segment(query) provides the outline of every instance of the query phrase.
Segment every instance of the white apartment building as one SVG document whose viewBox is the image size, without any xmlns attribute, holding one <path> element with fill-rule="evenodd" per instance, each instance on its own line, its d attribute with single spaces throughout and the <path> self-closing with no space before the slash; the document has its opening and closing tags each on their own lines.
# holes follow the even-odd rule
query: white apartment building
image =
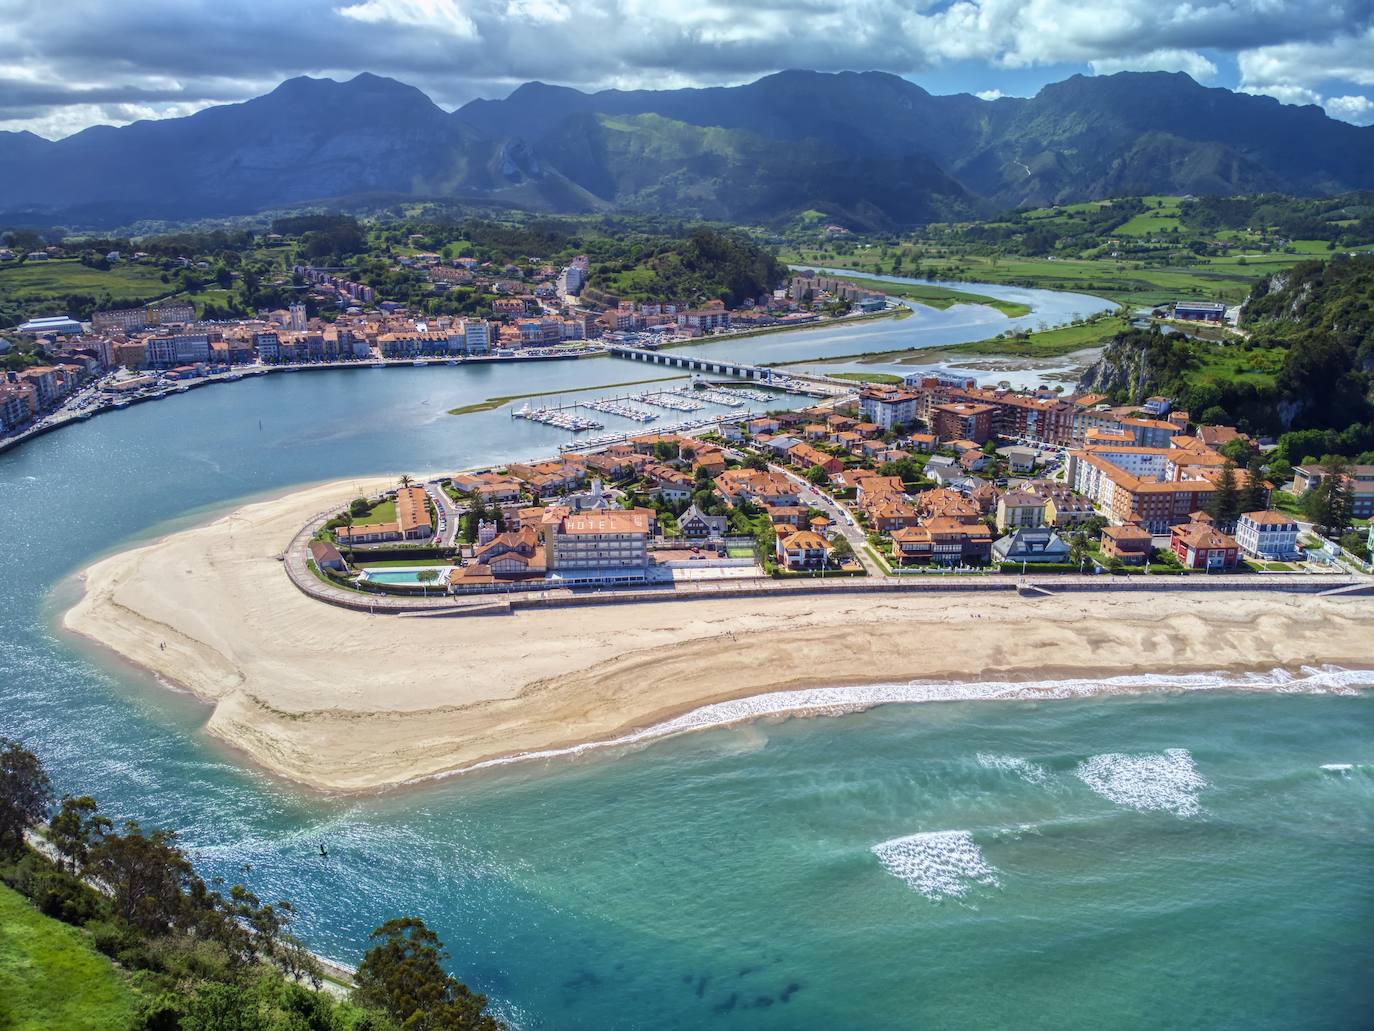
<svg viewBox="0 0 1374 1031">
<path fill-rule="evenodd" d="M 1235 539 L 1242 552 L 1251 557 L 1266 560 L 1281 561 L 1293 558 L 1299 554 L 1297 545 L 1299 529 L 1296 519 L 1284 513 L 1275 511 L 1257 511 L 1242 514 L 1237 521 Z"/>
<path fill-rule="evenodd" d="M 915 421 L 918 395 L 912 392 L 900 390 L 878 390 L 866 389 L 860 393 L 860 409 L 865 421 L 874 423 L 885 431 L 891 430 L 900 425 L 908 425 Z"/>
</svg>

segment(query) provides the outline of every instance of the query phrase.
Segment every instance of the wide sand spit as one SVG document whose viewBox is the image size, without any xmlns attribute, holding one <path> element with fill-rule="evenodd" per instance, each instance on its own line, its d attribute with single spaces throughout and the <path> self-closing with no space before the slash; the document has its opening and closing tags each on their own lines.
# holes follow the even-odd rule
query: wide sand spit
<svg viewBox="0 0 1374 1031">
<path fill-rule="evenodd" d="M 375 790 L 470 768 L 494 759 L 614 739 L 710 704 L 783 690 L 927 681 L 965 683 L 970 697 L 1008 697 L 979 687 L 991 681 L 1017 681 L 1021 698 L 1052 678 L 1288 669 L 1317 664 L 1374 667 L 1374 600 L 1263 593 L 1070 594 L 1030 599 L 1013 592 L 687 600 L 523 610 L 504 615 L 421 618 L 370 615 L 320 603 L 290 584 L 278 556 L 309 518 L 364 491 L 395 483 L 353 480 L 303 489 L 273 500 L 249 503 L 207 524 L 99 561 L 84 571 L 85 595 L 64 617 L 65 626 L 213 705 L 207 729 L 276 774 L 329 793 Z M 961 697 L 955 683 L 930 697 Z"/>
</svg>

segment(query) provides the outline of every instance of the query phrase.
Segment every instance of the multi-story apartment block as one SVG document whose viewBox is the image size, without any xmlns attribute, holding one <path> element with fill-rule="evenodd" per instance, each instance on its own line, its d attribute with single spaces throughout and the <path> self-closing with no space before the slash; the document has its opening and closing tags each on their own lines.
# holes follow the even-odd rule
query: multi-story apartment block
<svg viewBox="0 0 1374 1031">
<path fill-rule="evenodd" d="M 866 421 L 875 424 L 883 431 L 888 431 L 900 426 L 912 424 L 915 420 L 918 394 L 908 390 L 872 387 L 863 389 L 860 394 L 860 411 Z"/>
<path fill-rule="evenodd" d="M 1188 521 L 1192 513 L 1205 509 L 1216 486 L 1195 467 L 1175 464 L 1170 458 L 1178 450 L 1113 447 L 1109 449 L 1090 449 L 1072 452 L 1068 461 L 1067 480 L 1076 491 L 1090 498 L 1114 523 L 1137 522 L 1152 533 L 1167 533 L 1171 527 Z"/>
<path fill-rule="evenodd" d="M 147 349 L 145 363 L 149 368 L 168 368 L 200 362 L 207 362 L 210 357 L 210 341 L 207 333 L 178 333 L 165 335 L 153 335 L 146 340 Z"/>
<path fill-rule="evenodd" d="M 543 527 L 549 571 L 574 574 L 595 572 L 626 571 L 642 571 L 648 567 L 648 543 L 652 534 L 653 520 L 652 509 L 595 509 L 571 514 L 552 510 Z"/>
</svg>

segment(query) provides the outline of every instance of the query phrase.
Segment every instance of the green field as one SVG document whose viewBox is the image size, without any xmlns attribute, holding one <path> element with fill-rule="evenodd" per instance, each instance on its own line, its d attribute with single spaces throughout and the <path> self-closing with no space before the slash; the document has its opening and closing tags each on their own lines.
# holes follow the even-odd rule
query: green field
<svg viewBox="0 0 1374 1031">
<path fill-rule="evenodd" d="M 1274 385 L 1276 375 L 1281 370 L 1286 352 L 1285 348 L 1244 348 L 1231 343 L 1195 341 L 1191 351 L 1200 363 L 1189 375 L 1190 380 L 1197 382 L 1209 382 L 1221 385 L 1229 383 L 1249 383 L 1257 387 L 1266 388 Z"/>
<path fill-rule="evenodd" d="M 116 264 L 108 273 L 81 264 L 75 257 L 53 261 L 26 261 L 21 265 L 9 264 L 0 269 L 0 305 L 17 304 L 28 305 L 50 300 L 64 300 L 72 294 L 86 294 L 90 297 L 101 297 L 108 293 L 113 301 L 133 301 L 146 300 L 172 293 L 172 288 L 163 283 L 158 269 L 146 265 Z"/>
<path fill-rule="evenodd" d="M 1031 308 L 1026 305 L 942 286 L 892 283 L 853 276 L 840 276 L 844 281 L 893 296 L 915 301 L 924 305 L 942 310 L 957 304 L 973 304 L 993 307 L 1010 317 L 1018 317 L 1030 314 Z"/>
<path fill-rule="evenodd" d="M 1152 237 L 1173 231 L 1183 231 L 1179 218 L 1180 197 L 1144 197 L 1149 210 L 1135 216 L 1114 230 L 1114 234 L 1136 237 Z"/>
<path fill-rule="evenodd" d="M 8 887 L 0 883 L 0 1027 L 8 1031 L 121 1031 L 128 1027 L 135 1010 L 134 995 L 110 961 L 94 950 L 80 930 L 41 914 L 30 902 Z"/>
<path fill-rule="evenodd" d="M 900 274 L 921 278 L 933 277 L 949 281 L 955 293 L 959 282 L 982 282 L 1088 293 L 1126 304 L 1155 307 L 1178 299 L 1203 299 L 1235 304 L 1246 298 L 1254 281 L 1314 256 L 1330 254 L 1325 241 L 1292 240 L 1292 251 L 1263 251 L 1252 239 L 1239 233 L 1217 233 L 1236 249 L 1226 256 L 1194 256 L 1183 246 L 1189 235 L 1180 231 L 1178 245 L 1140 256 L 1126 252 L 1114 259 L 1108 246 L 1078 255 L 1037 257 L 972 252 L 976 247 L 912 238 L 897 245 L 879 246 L 858 242 L 840 247 L 786 249 L 779 257 L 794 267 L 842 267 L 864 272 L 890 272 L 894 258 L 901 257 Z M 1135 216 L 1112 234 L 1141 242 L 1179 226 L 1177 198 L 1146 198 L 1147 202 L 1164 201 L 1164 206 Z M 1065 213 L 1082 205 L 1029 212 L 1026 217 L 1047 229 L 1062 228 L 1072 222 Z M 897 295 L 897 288 L 884 283 L 880 288 Z"/>
<path fill-rule="evenodd" d="M 1086 323 L 1014 336 L 1003 336 L 962 344 L 922 349 L 875 352 L 827 358 L 817 364 L 859 361 L 877 363 L 919 364 L 960 356 L 1051 358 L 1060 357 L 1103 343 L 1130 326 L 1129 320 L 1116 316 L 1109 316 Z M 836 373 L 837 377 L 882 382 L 886 374 Z"/>
<path fill-rule="evenodd" d="M 188 301 L 194 304 L 198 315 L 203 314 L 208 304 L 224 310 L 239 299 L 234 291 L 209 285 L 199 290 L 184 292 L 176 295 L 178 300 Z"/>
<path fill-rule="evenodd" d="M 1018 356 L 1043 358 L 1063 356 L 1104 342 L 1131 327 L 1128 319 L 1120 317 L 1109 317 L 1078 325 L 1071 325 L 1033 333 L 1023 336 L 994 338 L 941 348 L 942 352 L 952 354 L 998 356 Z"/>
</svg>

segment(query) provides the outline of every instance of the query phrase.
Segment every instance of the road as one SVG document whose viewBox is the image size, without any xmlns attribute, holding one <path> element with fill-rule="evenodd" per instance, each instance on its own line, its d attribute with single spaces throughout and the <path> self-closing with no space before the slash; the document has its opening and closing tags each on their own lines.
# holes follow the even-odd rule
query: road
<svg viewBox="0 0 1374 1031">
<path fill-rule="evenodd" d="M 436 528 L 436 545 L 446 548 L 453 546 L 459 529 L 461 512 L 437 481 L 428 481 L 424 486 L 440 517 L 442 529 Z"/>
<path fill-rule="evenodd" d="M 771 470 L 784 476 L 799 486 L 801 503 L 821 509 L 831 521 L 835 531 L 843 535 L 850 545 L 856 558 L 860 561 L 869 576 L 882 578 L 888 575 L 878 564 L 868 551 L 866 538 L 862 529 L 851 523 L 850 518 L 842 508 L 826 494 L 820 491 L 806 480 L 784 466 L 769 464 Z"/>
</svg>

